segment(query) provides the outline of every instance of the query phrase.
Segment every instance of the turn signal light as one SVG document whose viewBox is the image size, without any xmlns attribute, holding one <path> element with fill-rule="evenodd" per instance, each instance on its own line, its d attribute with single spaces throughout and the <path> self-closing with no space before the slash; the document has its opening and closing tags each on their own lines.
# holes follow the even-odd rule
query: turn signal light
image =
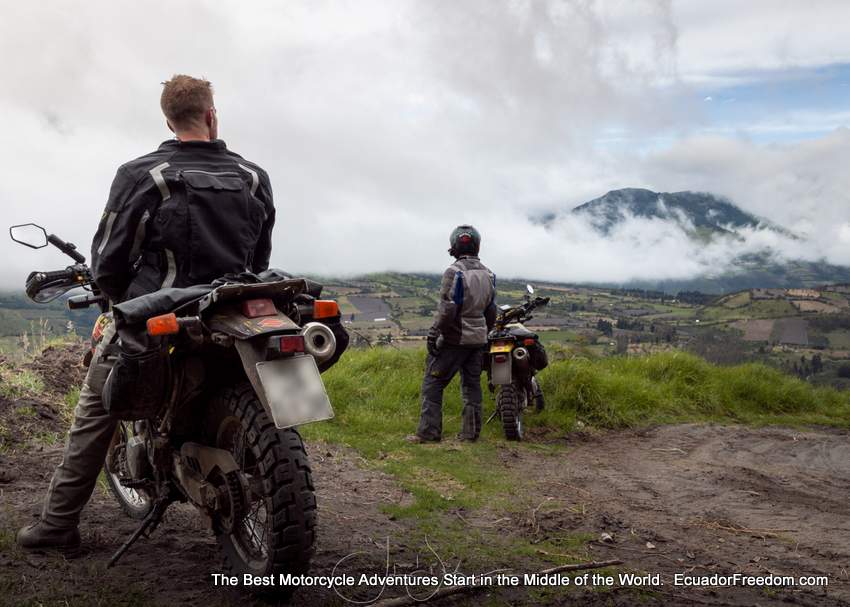
<svg viewBox="0 0 850 607">
<path fill-rule="evenodd" d="M 158 336 L 175 334 L 179 332 L 180 327 L 175 313 L 170 313 L 149 318 L 146 323 L 147 327 L 147 333 L 152 336 Z"/>
<path fill-rule="evenodd" d="M 526 346 L 532 346 L 536 343 L 534 338 L 527 338 L 523 340 L 523 344 Z"/>
<path fill-rule="evenodd" d="M 305 350 L 305 343 L 303 335 L 286 335 L 281 337 L 279 346 L 281 353 L 287 353 L 291 354 L 298 353 L 303 353 Z"/>
<path fill-rule="evenodd" d="M 330 318 L 335 317 L 340 315 L 339 307 L 336 301 L 330 300 L 317 300 L 314 302 L 313 317 L 315 319 Z"/>
<path fill-rule="evenodd" d="M 272 300 L 267 298 L 263 299 L 246 300 L 242 302 L 241 309 L 243 315 L 248 318 L 277 315 L 277 310 Z"/>
</svg>

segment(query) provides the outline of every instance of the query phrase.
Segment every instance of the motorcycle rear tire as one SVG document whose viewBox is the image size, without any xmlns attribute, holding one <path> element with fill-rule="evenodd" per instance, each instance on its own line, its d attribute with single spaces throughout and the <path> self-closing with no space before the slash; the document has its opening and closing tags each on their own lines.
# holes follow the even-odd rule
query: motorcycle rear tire
<svg viewBox="0 0 850 607">
<path fill-rule="evenodd" d="M 245 514 L 231 534 L 219 530 L 216 537 L 225 555 L 224 569 L 230 574 L 241 576 L 247 573 L 262 576 L 285 574 L 299 575 L 307 573 L 315 550 L 316 522 L 316 501 L 309 462 L 301 437 L 295 429 L 278 430 L 269 417 L 250 384 L 246 383 L 225 391 L 211 402 L 209 426 L 212 430 L 211 442 L 217 447 L 231 451 L 243 472 L 253 477 L 254 494 Z M 294 589 L 280 589 L 285 594 Z"/>
<path fill-rule="evenodd" d="M 523 439 L 522 409 L 522 398 L 520 389 L 514 384 L 509 384 L 501 387 L 498 396 L 498 407 L 506 440 L 519 441 Z"/>
</svg>

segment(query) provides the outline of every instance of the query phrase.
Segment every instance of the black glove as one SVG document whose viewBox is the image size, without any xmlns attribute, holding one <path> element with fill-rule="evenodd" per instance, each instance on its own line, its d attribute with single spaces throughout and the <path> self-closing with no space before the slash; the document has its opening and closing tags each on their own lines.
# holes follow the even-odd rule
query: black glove
<svg viewBox="0 0 850 607">
<path fill-rule="evenodd" d="M 440 331 L 435 328 L 430 328 L 427 339 L 427 347 L 429 354 L 436 357 L 439 353 L 439 349 L 437 345 L 437 341 L 440 335 Z"/>
</svg>

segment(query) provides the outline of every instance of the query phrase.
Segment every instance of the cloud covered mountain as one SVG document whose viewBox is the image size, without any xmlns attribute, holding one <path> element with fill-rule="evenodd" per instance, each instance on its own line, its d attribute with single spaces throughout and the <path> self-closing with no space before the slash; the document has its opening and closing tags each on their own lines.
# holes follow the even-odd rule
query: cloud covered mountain
<svg viewBox="0 0 850 607">
<path fill-rule="evenodd" d="M 770 220 L 747 212 L 726 198 L 709 193 L 688 191 L 661 193 L 639 188 L 626 188 L 610 191 L 602 196 L 570 209 L 546 213 L 532 219 L 554 233 L 579 220 L 591 233 L 584 237 L 601 239 L 614 247 L 627 240 L 634 249 L 649 255 L 661 240 L 673 237 L 688 245 L 680 247 L 681 251 L 699 259 L 699 269 L 690 276 L 673 279 L 661 274 L 657 276 L 648 275 L 616 283 L 601 277 L 598 283 L 637 286 L 674 292 L 680 290 L 699 290 L 709 292 L 723 292 L 751 287 L 778 287 L 807 286 L 850 281 L 850 268 L 828 263 L 824 260 L 801 259 L 794 254 L 808 239 L 797 235 Z"/>
<path fill-rule="evenodd" d="M 743 210 L 727 199 L 710 193 L 685 191 L 670 193 L 662 193 L 640 188 L 624 188 L 610 191 L 604 195 L 571 209 L 567 213 L 586 218 L 594 229 L 602 235 L 609 236 L 616 227 L 633 218 L 668 221 L 677 226 L 690 236 L 705 239 L 717 236 L 738 236 L 742 230 L 770 230 L 786 236 L 791 236 L 790 232 L 766 219 L 758 217 Z M 560 214 L 550 213 L 540 217 L 540 222 L 547 226 L 557 221 Z"/>
</svg>

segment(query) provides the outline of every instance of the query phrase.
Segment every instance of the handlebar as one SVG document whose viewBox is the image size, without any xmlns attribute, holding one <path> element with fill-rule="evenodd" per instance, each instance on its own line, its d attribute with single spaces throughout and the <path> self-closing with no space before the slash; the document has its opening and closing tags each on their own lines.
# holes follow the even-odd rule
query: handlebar
<svg viewBox="0 0 850 607">
<path fill-rule="evenodd" d="M 38 303 L 46 303 L 76 287 L 94 287 L 95 294 L 100 294 L 93 282 L 90 270 L 85 264 L 77 264 L 61 270 L 51 271 L 37 271 L 30 273 L 26 281 L 26 292 L 29 298 Z"/>
<path fill-rule="evenodd" d="M 76 246 L 73 244 L 65 241 L 53 234 L 49 234 L 47 238 L 48 242 L 52 244 L 76 261 L 79 264 L 85 264 L 86 258 L 76 250 Z"/>
<path fill-rule="evenodd" d="M 73 269 L 69 268 L 64 270 L 40 272 L 35 273 L 37 278 L 43 281 L 66 280 L 71 280 L 75 278 L 77 274 Z"/>
<path fill-rule="evenodd" d="M 93 305 L 100 305 L 106 302 L 105 301 L 104 295 L 91 293 L 85 294 L 68 298 L 67 305 L 70 310 L 74 310 L 87 308 Z"/>
<path fill-rule="evenodd" d="M 31 272 L 26 281 L 25 289 L 27 294 L 31 299 L 35 300 L 37 296 L 47 285 L 56 284 L 73 281 L 78 274 L 71 267 L 64 270 Z"/>
<path fill-rule="evenodd" d="M 538 297 L 505 311 L 498 317 L 497 322 L 504 324 L 511 320 L 521 320 L 529 315 L 531 311 L 538 307 L 547 305 L 551 301 L 549 297 Z"/>
</svg>

